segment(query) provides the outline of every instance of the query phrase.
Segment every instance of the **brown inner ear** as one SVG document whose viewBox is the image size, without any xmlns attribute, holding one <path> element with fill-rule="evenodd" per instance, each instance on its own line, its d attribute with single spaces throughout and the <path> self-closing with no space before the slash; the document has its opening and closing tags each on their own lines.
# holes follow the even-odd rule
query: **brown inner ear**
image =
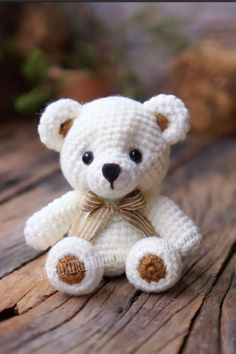
<svg viewBox="0 0 236 354">
<path fill-rule="evenodd" d="M 71 127 L 73 123 L 73 119 L 69 119 L 67 120 L 63 123 L 60 126 L 60 131 L 59 129 L 60 136 L 61 134 L 64 138 L 66 136 Z"/>
<path fill-rule="evenodd" d="M 166 129 L 168 128 L 169 123 L 167 117 L 161 114 L 158 114 L 157 117 L 157 122 L 160 127 L 162 132 Z"/>
</svg>

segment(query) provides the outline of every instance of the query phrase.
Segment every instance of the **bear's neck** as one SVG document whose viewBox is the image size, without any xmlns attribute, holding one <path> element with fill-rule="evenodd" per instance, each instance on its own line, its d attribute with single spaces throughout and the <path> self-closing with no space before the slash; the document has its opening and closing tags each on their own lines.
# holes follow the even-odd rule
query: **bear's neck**
<svg viewBox="0 0 236 354">
<path fill-rule="evenodd" d="M 140 190 L 143 195 L 144 198 L 146 202 L 151 199 L 156 198 L 160 195 L 161 187 L 162 186 L 157 186 L 154 191 L 152 188 L 152 190 L 144 191 L 139 188 L 136 188 Z M 131 192 L 126 195 L 122 197 L 118 198 L 105 198 L 101 196 L 98 195 L 98 197 L 107 202 L 113 203 L 116 204 L 120 202 L 123 199 L 129 194 L 131 193 Z"/>
</svg>

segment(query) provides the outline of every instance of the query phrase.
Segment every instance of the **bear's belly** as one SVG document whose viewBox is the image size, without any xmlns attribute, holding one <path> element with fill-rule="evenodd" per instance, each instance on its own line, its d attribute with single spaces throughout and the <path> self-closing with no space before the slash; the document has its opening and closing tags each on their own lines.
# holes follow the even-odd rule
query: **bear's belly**
<svg viewBox="0 0 236 354">
<path fill-rule="evenodd" d="M 130 249 L 136 242 L 144 237 L 144 234 L 133 226 L 128 223 L 118 216 L 113 216 L 112 220 L 106 228 L 93 242 L 94 246 L 99 257 L 99 261 L 104 265 L 104 274 L 108 276 L 121 275 L 125 270 L 125 261 L 128 253 Z"/>
</svg>

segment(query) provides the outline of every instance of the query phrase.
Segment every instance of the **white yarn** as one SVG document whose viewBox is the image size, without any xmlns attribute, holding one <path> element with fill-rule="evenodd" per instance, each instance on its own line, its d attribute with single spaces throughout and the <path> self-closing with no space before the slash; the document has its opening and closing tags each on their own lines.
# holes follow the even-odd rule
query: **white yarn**
<svg viewBox="0 0 236 354">
<path fill-rule="evenodd" d="M 202 238 L 201 234 L 199 232 L 198 228 L 190 218 L 186 216 L 180 208 L 173 201 L 168 198 L 164 196 L 159 196 L 158 199 L 155 195 L 149 199 L 149 204 L 146 212 L 150 220 L 161 237 L 167 240 L 179 251 L 182 256 L 185 256 L 193 252 L 198 248 Z"/>
<path fill-rule="evenodd" d="M 41 119 L 39 127 L 40 138 L 48 147 L 61 151 L 60 161 L 63 174 L 75 190 L 54 201 L 40 211 L 34 214 L 27 222 L 25 229 L 26 243 L 36 248 L 45 249 L 58 242 L 49 253 L 47 264 L 47 273 L 51 269 L 55 269 L 58 258 L 74 252 L 84 260 L 89 253 L 99 255 L 100 259 L 109 257 L 118 256 L 119 260 L 104 265 L 104 275 L 115 275 L 122 274 L 126 269 L 129 280 L 137 287 L 146 291 L 163 291 L 176 282 L 180 276 L 181 262 L 180 256 L 184 256 L 190 253 L 199 244 L 201 237 L 194 223 L 169 199 L 160 195 L 160 185 L 166 174 L 169 163 L 169 155 L 170 145 L 184 138 L 188 129 L 188 112 L 182 101 L 171 95 L 158 95 L 143 104 L 128 98 L 120 97 L 109 97 L 96 100 L 82 106 L 73 100 L 66 99 L 60 100 L 48 106 Z M 93 241 L 93 246 L 86 241 L 72 237 L 59 241 L 70 228 L 69 235 L 74 236 L 79 222 L 80 207 L 84 194 L 91 190 L 105 199 L 119 199 L 138 187 L 143 192 L 147 205 L 144 213 L 156 229 L 158 238 L 145 238 L 141 231 L 124 221 L 121 217 L 114 215 L 100 236 Z M 167 269 L 167 276 L 156 284 L 151 284 L 140 279 L 137 274 L 137 264 L 142 256 L 152 249 L 164 259 Z M 73 286 L 64 283 L 53 276 L 51 282 L 59 290 L 72 294 L 80 294 L 96 287 L 101 276 L 101 272 L 94 269 L 91 273 L 91 285 L 83 285 L 85 280 L 74 290 Z M 114 183 L 115 188 L 111 190 L 110 183 L 103 177 L 102 168 L 105 163 L 115 163 L 120 165 L 121 173 Z M 74 123 L 65 138 L 59 134 L 60 125 L 68 119 L 74 119 Z M 162 132 L 157 123 L 157 113 L 166 116 L 169 122 L 167 129 Z M 139 149 L 142 154 L 142 160 L 139 165 L 130 159 L 129 152 L 133 149 Z M 85 151 L 93 151 L 94 159 L 90 165 L 85 165 L 81 159 Z"/>
<path fill-rule="evenodd" d="M 189 129 L 189 113 L 184 104 L 180 99 L 172 95 L 161 94 L 153 97 L 144 103 L 145 109 L 155 115 L 161 114 L 167 117 L 169 122 L 168 128 L 163 131 L 163 137 L 167 140 L 170 145 L 174 144 L 184 139 L 185 139 L 187 133 Z"/>
<path fill-rule="evenodd" d="M 38 127 L 38 132 L 40 136 L 41 141 L 49 148 L 55 150 L 59 152 L 62 146 L 64 140 L 63 136 L 59 133 L 61 124 L 65 122 L 66 120 L 70 119 L 74 120 L 78 115 L 81 105 L 77 102 L 73 100 L 69 99 L 61 99 L 48 105 L 41 117 L 39 126 Z"/>
<path fill-rule="evenodd" d="M 55 199 L 54 201 L 50 203 L 39 211 L 34 214 L 27 220 L 26 225 L 24 231 L 26 242 L 29 245 L 34 248 L 44 250 L 53 245 L 62 238 L 64 234 L 68 231 L 71 224 L 76 217 L 79 212 L 79 208 L 81 200 L 77 191 L 70 191 L 60 198 Z"/>
<path fill-rule="evenodd" d="M 112 222 L 106 228 L 103 232 L 102 235 L 95 240 L 94 245 L 97 253 L 101 255 L 105 255 L 107 258 L 112 260 L 113 255 L 118 257 L 116 258 L 123 260 L 122 262 L 111 262 L 104 267 L 104 274 L 108 276 L 118 275 L 124 273 L 125 269 L 125 260 L 129 251 L 133 245 L 143 237 L 142 232 L 126 222 L 118 215 L 114 215 Z"/>
</svg>

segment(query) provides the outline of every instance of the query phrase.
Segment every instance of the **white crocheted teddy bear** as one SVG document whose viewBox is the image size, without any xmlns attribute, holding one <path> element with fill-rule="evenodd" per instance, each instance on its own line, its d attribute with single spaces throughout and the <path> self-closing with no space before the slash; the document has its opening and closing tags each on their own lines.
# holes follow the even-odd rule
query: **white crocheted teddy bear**
<svg viewBox="0 0 236 354">
<path fill-rule="evenodd" d="M 26 223 L 25 234 L 27 244 L 37 249 L 45 250 L 51 246 L 46 263 L 46 272 L 49 280 L 56 289 L 68 294 L 77 295 L 91 293 L 99 284 L 103 275 L 114 276 L 126 272 L 127 278 L 136 288 L 149 292 L 160 292 L 169 288 L 177 282 L 181 275 L 183 257 L 199 245 L 201 237 L 195 224 L 169 199 L 160 193 L 161 184 L 168 170 L 170 146 L 185 138 L 188 128 L 188 112 L 181 100 L 172 95 L 160 94 L 143 103 L 128 98 L 117 96 L 98 99 L 83 105 L 71 99 L 61 99 L 49 105 L 42 115 L 38 129 L 41 141 L 49 148 L 60 152 L 60 161 L 63 174 L 73 189 L 34 214 Z M 91 210 L 83 208 L 86 197 Z M 154 231 L 145 233 L 146 229 Z M 142 201 L 146 203 L 145 209 Z"/>
</svg>

